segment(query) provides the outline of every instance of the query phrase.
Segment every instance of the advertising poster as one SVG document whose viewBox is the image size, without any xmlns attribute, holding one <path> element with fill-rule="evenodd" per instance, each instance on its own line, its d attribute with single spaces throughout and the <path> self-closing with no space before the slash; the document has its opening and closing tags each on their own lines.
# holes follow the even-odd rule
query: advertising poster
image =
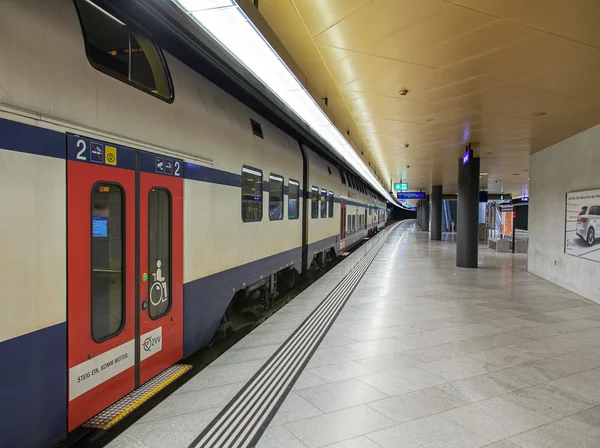
<svg viewBox="0 0 600 448">
<path fill-rule="evenodd" d="M 600 238 L 600 189 L 568 193 L 566 201 L 565 244 L 565 253 L 570 255 L 595 261 L 600 261 L 600 243 L 598 239 Z"/>
</svg>

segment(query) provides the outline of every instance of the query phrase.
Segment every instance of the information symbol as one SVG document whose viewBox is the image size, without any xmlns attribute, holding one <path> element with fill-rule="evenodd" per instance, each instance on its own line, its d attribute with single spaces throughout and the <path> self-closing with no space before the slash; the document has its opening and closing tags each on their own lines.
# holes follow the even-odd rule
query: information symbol
<svg viewBox="0 0 600 448">
<path fill-rule="evenodd" d="M 111 153 L 108 153 L 106 156 L 108 162 L 110 163 L 114 163 L 115 159 L 115 155 Z"/>
</svg>

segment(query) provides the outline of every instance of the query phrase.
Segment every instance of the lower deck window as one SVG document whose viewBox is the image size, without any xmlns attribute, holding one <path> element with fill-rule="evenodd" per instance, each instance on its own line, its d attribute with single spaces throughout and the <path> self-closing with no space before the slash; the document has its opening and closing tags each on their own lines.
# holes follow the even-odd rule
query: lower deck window
<svg viewBox="0 0 600 448">
<path fill-rule="evenodd" d="M 320 206 L 321 214 L 321 218 L 326 218 L 327 216 L 327 190 L 323 189 L 321 189 Z"/>
<path fill-rule="evenodd" d="M 299 215 L 299 182 L 291 179 L 288 182 L 288 219 L 298 219 Z"/>
<path fill-rule="evenodd" d="M 313 186 L 311 189 L 311 218 L 314 219 L 318 218 L 319 214 L 319 201 L 318 203 L 319 195 L 319 191 L 318 187 Z"/>
<path fill-rule="evenodd" d="M 262 171 L 254 168 L 244 166 L 242 169 L 242 220 L 245 222 L 254 222 L 262 220 Z"/>
<path fill-rule="evenodd" d="M 280 175 L 270 174 L 269 179 L 269 220 L 283 220 L 283 185 L 284 179 Z"/>
</svg>

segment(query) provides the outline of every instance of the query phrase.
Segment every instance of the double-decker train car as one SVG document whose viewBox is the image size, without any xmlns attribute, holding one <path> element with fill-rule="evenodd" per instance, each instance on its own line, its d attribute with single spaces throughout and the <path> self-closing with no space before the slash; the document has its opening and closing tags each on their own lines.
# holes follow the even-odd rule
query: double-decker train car
<svg viewBox="0 0 600 448">
<path fill-rule="evenodd" d="M 130 17 L 117 17 L 89 0 L 3 1 L 0 27 L 3 36 L 0 57 L 0 283 L 2 287 L 0 329 L 0 447 L 45 446 L 57 442 L 104 409 L 183 358 L 209 343 L 216 335 L 239 327 L 271 305 L 283 288 L 292 288 L 298 274 L 315 269 L 385 226 L 386 203 L 359 178 L 301 143 L 155 44 L 152 36 Z"/>
</svg>

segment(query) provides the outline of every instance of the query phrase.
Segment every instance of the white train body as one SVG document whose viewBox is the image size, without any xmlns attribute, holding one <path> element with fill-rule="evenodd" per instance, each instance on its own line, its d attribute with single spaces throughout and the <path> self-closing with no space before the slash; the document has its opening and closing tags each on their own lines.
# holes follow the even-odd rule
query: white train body
<svg viewBox="0 0 600 448">
<path fill-rule="evenodd" d="M 88 60 L 78 14 L 73 1 L 6 0 L 2 3 L 0 69 L 0 282 L 3 286 L 0 320 L 0 415 L 0 446 L 44 446 L 56 441 L 151 376 L 211 341 L 237 293 L 287 271 L 302 271 L 304 247 L 307 267 L 350 247 L 385 225 L 385 204 L 372 193 L 342 184 L 340 168 L 307 148 L 174 57 L 164 54 L 176 96 L 170 104 L 94 68 Z M 115 284 L 122 286 L 121 331 L 99 342 L 88 336 L 89 318 L 82 310 L 96 307 L 87 292 L 95 267 L 73 266 L 82 251 L 94 253 L 95 238 L 115 239 L 102 233 L 113 221 L 90 215 L 90 189 L 77 193 L 78 184 L 92 176 L 103 191 L 121 186 L 124 190 L 123 219 L 119 232 L 123 250 L 120 280 L 107 282 L 108 295 Z M 161 318 L 146 319 L 144 291 L 159 272 L 147 271 L 145 218 L 146 200 L 140 192 L 146 182 L 153 188 L 164 177 L 172 201 L 171 244 L 169 289 L 172 302 Z M 241 220 L 241 175 L 244 166 L 262 170 L 262 219 L 256 223 Z M 282 220 L 270 220 L 269 174 L 283 177 Z M 311 218 L 311 186 L 333 193 L 333 214 L 329 203 L 324 217 Z M 93 379 L 96 360 L 119 352 L 124 366 L 99 380 Z M 300 207 L 298 219 L 289 219 L 289 179 L 300 182 Z M 143 168 L 145 161 L 182 163 L 181 172 L 169 174 Z M 162 354 L 145 354 L 144 336 L 162 341 Z M 104 148 L 102 163 L 93 164 L 91 144 Z M 250 118 L 262 126 L 263 139 L 253 134 Z M 303 248 L 303 213 L 308 213 L 307 242 Z M 98 397 L 109 396 L 108 389 L 119 392 L 97 405 Z M 113 165 L 108 161 L 111 150 L 120 157 Z M 118 181 L 105 176 L 118 171 Z M 178 334 L 170 346 L 167 338 Z"/>
</svg>

